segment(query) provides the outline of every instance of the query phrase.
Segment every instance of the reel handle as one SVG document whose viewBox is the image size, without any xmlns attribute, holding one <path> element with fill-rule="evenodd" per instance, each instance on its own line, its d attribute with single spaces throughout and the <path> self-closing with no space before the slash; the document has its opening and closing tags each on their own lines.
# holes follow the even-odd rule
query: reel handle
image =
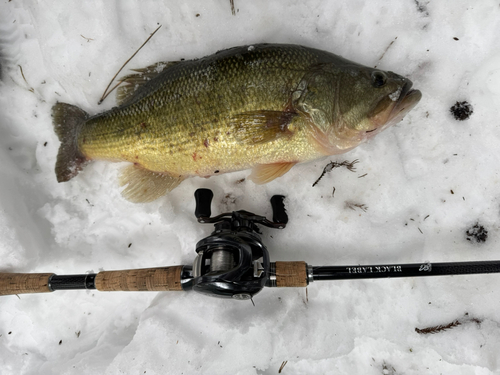
<svg viewBox="0 0 500 375">
<path fill-rule="evenodd" d="M 285 196 L 281 195 L 274 195 L 270 200 L 273 212 L 273 222 L 281 224 L 287 224 L 288 222 L 288 218 L 284 204 L 284 202 Z"/>
<path fill-rule="evenodd" d="M 201 188 L 196 190 L 194 195 L 196 204 L 195 211 L 195 215 L 197 219 L 204 218 L 210 218 L 211 214 L 211 204 L 213 197 L 213 192 L 209 189 Z"/>
</svg>

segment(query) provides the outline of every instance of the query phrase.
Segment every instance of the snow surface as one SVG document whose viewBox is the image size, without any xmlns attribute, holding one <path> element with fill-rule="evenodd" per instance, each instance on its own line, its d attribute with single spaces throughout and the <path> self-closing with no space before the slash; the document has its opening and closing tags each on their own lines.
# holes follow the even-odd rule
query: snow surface
<svg viewBox="0 0 500 375">
<path fill-rule="evenodd" d="M 242 208 L 271 217 L 270 196 L 284 193 L 290 221 L 285 231 L 264 229 L 263 239 L 274 260 L 303 260 L 312 265 L 373 264 L 498 259 L 500 213 L 499 164 L 500 125 L 497 114 L 500 103 L 500 8 L 498 1 L 352 0 L 235 1 L 236 14 L 232 16 L 229 1 L 2 1 L 0 8 L 0 159 L 0 270 L 6 272 L 50 272 L 65 274 L 193 263 L 196 242 L 211 233 L 211 226 L 196 223 L 193 193 L 199 186 L 214 189 L 213 213 Z M 266 289 L 251 302 L 213 299 L 194 293 L 170 293 L 74 291 L 0 297 L 0 374 L 276 374 L 284 361 L 283 374 L 500 374 L 500 275 L 465 276 L 324 282 L 314 282 L 306 289 Z M 265 42 L 294 43 L 327 50 L 363 64 L 397 72 L 410 78 L 423 94 L 421 102 L 402 122 L 345 155 L 294 167 L 288 174 L 265 186 L 235 182 L 247 176 L 248 170 L 209 179 L 191 178 L 170 194 L 150 204 L 136 205 L 121 198 L 116 176 L 124 164 L 95 162 L 69 183 L 57 184 L 53 170 L 59 143 L 51 125 L 50 108 L 57 100 L 72 103 L 93 114 L 116 105 L 111 95 L 101 106 L 96 105 L 110 78 L 159 25 L 163 26 L 126 68 L 139 68 L 159 61 L 198 58 L 232 46 Z M 360 159 L 355 173 L 336 168 L 312 188 L 327 162 Z M 456 121 L 448 109 L 457 101 L 471 102 L 474 112 L 467 121 Z M 468 242 L 465 231 L 478 222 L 489 232 L 485 243 Z M 433 334 L 418 334 L 414 329 L 448 324 L 461 319 L 464 324 Z M 349 209 L 345 202 L 367 205 L 367 211 Z"/>
</svg>

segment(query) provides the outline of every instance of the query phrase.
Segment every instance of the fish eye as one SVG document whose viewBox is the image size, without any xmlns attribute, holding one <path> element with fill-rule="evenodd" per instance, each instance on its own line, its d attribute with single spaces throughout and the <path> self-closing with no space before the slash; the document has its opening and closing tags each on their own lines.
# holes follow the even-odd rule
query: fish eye
<svg viewBox="0 0 500 375">
<path fill-rule="evenodd" d="M 375 71 L 371 74 L 372 84 L 373 86 L 377 88 L 383 87 L 386 84 L 387 80 L 387 75 L 383 72 L 379 71 Z"/>
</svg>

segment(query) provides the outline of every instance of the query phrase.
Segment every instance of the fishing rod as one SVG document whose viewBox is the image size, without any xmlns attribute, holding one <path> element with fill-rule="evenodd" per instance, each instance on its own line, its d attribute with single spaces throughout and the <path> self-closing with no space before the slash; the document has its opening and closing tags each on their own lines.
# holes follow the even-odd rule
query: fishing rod
<svg viewBox="0 0 500 375">
<path fill-rule="evenodd" d="M 313 281 L 399 277 L 413 277 L 447 275 L 494 273 L 500 272 L 500 261 L 486 261 L 439 263 L 391 264 L 339 266 L 312 266 L 302 261 L 282 262 L 271 262 L 268 250 L 261 241 L 259 225 L 277 229 L 284 229 L 288 221 L 283 201 L 283 196 L 275 195 L 270 200 L 273 211 L 273 220 L 242 210 L 211 217 L 211 202 L 214 194 L 208 189 L 198 189 L 195 193 L 196 206 L 195 215 L 200 223 L 214 224 L 215 228 L 211 235 L 198 242 L 196 246 L 197 255 L 192 265 L 111 271 L 74 275 L 58 275 L 51 273 L 0 273 L 0 295 L 10 295 L 26 293 L 42 293 L 60 290 L 95 289 L 102 291 L 187 291 L 191 290 L 211 296 L 241 300 L 249 300 L 265 287 L 305 287 Z"/>
</svg>

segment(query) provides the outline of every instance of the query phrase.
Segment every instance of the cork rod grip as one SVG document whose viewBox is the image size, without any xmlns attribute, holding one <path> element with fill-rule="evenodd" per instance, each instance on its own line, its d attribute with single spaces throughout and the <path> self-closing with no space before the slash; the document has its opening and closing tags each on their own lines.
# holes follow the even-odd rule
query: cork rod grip
<svg viewBox="0 0 500 375">
<path fill-rule="evenodd" d="M 49 278 L 54 274 L 50 273 L 0 273 L 0 295 L 10 295 L 32 293 L 46 293 L 51 291 L 48 285 L 49 283 Z"/>
<path fill-rule="evenodd" d="M 302 261 L 298 261 L 294 262 L 276 262 L 276 287 L 305 287 L 308 285 L 307 268 L 307 264 Z"/>
<path fill-rule="evenodd" d="M 169 267 L 142 269 L 113 271 L 104 271 L 100 272 L 96 275 L 95 282 L 96 289 L 102 291 L 182 291 L 181 280 L 181 274 L 183 266 L 173 266 Z"/>
</svg>

